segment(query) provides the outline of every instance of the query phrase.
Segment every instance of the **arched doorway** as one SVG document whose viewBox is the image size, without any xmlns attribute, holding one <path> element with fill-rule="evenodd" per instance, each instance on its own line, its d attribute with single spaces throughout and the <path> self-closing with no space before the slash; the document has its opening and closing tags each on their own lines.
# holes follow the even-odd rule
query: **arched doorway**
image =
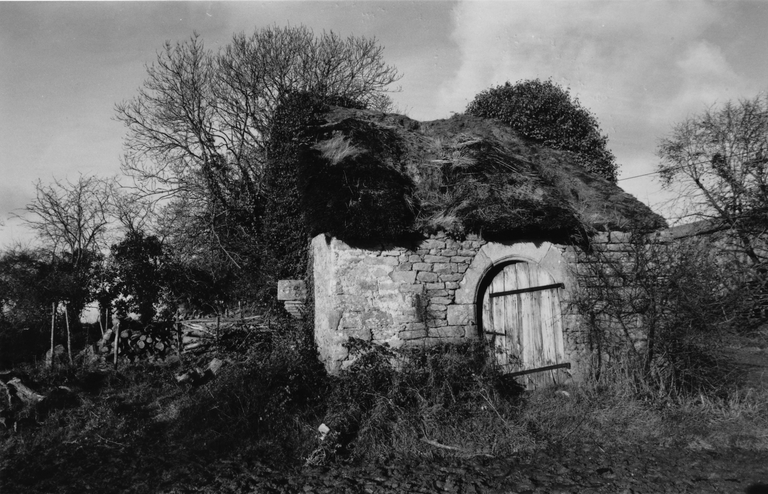
<svg viewBox="0 0 768 494">
<path fill-rule="evenodd" d="M 571 366 L 565 359 L 564 352 L 560 292 L 565 286 L 561 283 L 557 283 L 549 273 L 537 263 L 521 260 L 515 260 L 496 265 L 484 278 L 479 295 L 480 309 L 478 314 L 480 331 L 489 343 L 493 357 L 505 373 L 516 375 L 527 388 L 534 388 L 563 382 L 569 375 L 564 371 Z"/>
</svg>

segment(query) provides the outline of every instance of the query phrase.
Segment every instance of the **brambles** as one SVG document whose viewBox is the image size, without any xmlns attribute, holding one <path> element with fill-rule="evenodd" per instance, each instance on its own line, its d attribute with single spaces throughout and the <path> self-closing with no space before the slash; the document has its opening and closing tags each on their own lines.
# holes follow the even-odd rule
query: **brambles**
<svg viewBox="0 0 768 494">
<path fill-rule="evenodd" d="M 621 379 L 639 395 L 646 394 L 666 397 L 719 391 L 727 382 L 714 343 L 721 339 L 740 310 L 734 290 L 738 285 L 737 274 L 723 265 L 716 251 L 712 249 L 707 238 L 693 238 L 682 240 L 662 240 L 642 230 L 634 230 L 622 247 L 593 244 L 589 260 L 576 275 L 580 282 L 580 290 L 572 302 L 586 324 L 593 376 L 596 380 Z"/>
</svg>

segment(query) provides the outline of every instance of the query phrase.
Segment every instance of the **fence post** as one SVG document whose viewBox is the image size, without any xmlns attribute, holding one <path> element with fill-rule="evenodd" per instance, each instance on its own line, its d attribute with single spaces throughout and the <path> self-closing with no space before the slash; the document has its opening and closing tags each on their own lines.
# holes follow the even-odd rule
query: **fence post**
<svg viewBox="0 0 768 494">
<path fill-rule="evenodd" d="M 216 346 L 217 354 L 220 350 L 220 315 L 217 311 L 217 319 L 216 324 L 217 322 L 216 331 Z"/>
<path fill-rule="evenodd" d="M 119 321 L 113 322 L 113 331 L 115 336 L 114 341 L 114 350 L 113 348 L 114 355 L 113 360 L 114 358 L 114 369 L 117 370 L 118 366 L 118 346 L 120 335 L 120 326 Z"/>
<path fill-rule="evenodd" d="M 71 346 L 71 335 L 68 317 L 68 303 L 65 307 L 65 318 L 67 334 L 67 348 L 69 361 L 71 366 L 73 364 L 73 360 Z"/>
<path fill-rule="evenodd" d="M 51 333 L 50 342 L 51 342 L 50 349 L 51 354 L 50 367 L 52 370 L 54 367 L 55 356 L 54 347 L 54 341 L 55 319 L 55 311 L 56 305 L 54 301 L 52 304 Z"/>
<path fill-rule="evenodd" d="M 182 326 L 180 320 L 180 314 L 178 308 L 175 315 L 175 325 L 177 345 L 177 353 L 180 363 L 182 363 L 183 337 L 182 339 Z"/>
</svg>

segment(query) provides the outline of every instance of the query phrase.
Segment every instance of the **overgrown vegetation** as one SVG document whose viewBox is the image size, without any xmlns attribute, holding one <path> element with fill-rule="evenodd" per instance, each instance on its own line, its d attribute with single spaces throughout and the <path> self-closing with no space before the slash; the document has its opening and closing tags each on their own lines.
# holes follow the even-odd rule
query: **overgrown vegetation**
<svg viewBox="0 0 768 494">
<path fill-rule="evenodd" d="M 755 314 L 743 265 L 697 241 L 663 243 L 647 233 L 664 222 L 649 210 L 624 251 L 594 244 L 573 305 L 585 319 L 591 374 L 585 382 L 527 393 L 495 367 L 484 341 L 393 349 L 352 339 L 347 343 L 355 360 L 337 376 L 327 376 L 317 357 L 311 324 L 282 319 L 273 324 L 270 342 L 216 348 L 226 365 L 216 379 L 192 389 L 174 378 L 185 367 L 172 353 L 169 320 L 178 309 L 219 314 L 239 300 L 269 301 L 279 278 L 303 278 L 307 272 L 306 243 L 311 234 L 328 233 L 349 241 L 392 239 L 441 230 L 459 237 L 473 231 L 487 240 L 508 236 L 576 241 L 592 225 L 608 228 L 638 207 L 614 186 L 617 166 L 593 115 L 551 81 L 526 81 L 481 92 L 463 115 L 435 124 L 423 134 L 404 135 L 419 124 L 355 118 L 322 121 L 329 104 L 356 109 L 387 107 L 386 88 L 398 78 L 375 41 L 314 34 L 303 28 L 272 28 L 238 36 L 218 54 L 209 53 L 198 38 L 164 47 L 136 99 L 118 106 L 118 117 L 130 128 L 125 168 L 150 193 L 169 194 L 155 225 L 143 204 L 118 193 L 113 183 L 83 176 L 77 183 L 38 184 L 33 224 L 49 242 L 46 250 L 17 249 L 0 255 L 0 366 L 17 366 L 1 378 L 17 377 L 47 398 L 39 404 L 3 416 L 7 427 L 0 432 L 0 481 L 6 491 L 148 492 L 210 482 L 217 465 L 251 459 L 278 470 L 313 465 L 483 456 L 504 457 L 580 441 L 602 445 L 651 441 L 664 446 L 768 448 L 768 388 L 740 386 L 719 350 L 735 331 L 765 346 L 764 314 Z M 737 234 L 744 256 L 764 275 L 762 243 L 756 250 L 747 234 L 765 240 L 759 191 L 765 192 L 761 140 L 741 160 L 712 150 L 688 150 L 697 122 L 664 145 L 664 172 L 671 178 L 682 168 L 695 183 L 702 165 L 727 204 L 723 219 Z M 98 325 L 77 328 L 85 301 L 94 299 L 123 318 L 124 348 L 136 360 L 117 369 L 86 359 L 60 361 L 54 368 L 19 364 L 40 358 L 50 344 L 64 342 L 62 328 L 73 324 L 77 349 L 88 343 Z M 124 235 L 113 243 L 106 263 L 108 222 L 120 221 Z M 484 121 L 479 117 L 500 119 L 517 133 Z M 469 123 L 483 128 L 472 134 L 461 130 Z M 133 327 L 125 321 L 131 311 L 139 316 Z"/>
<path fill-rule="evenodd" d="M 370 241 L 378 239 L 398 239 L 416 232 L 413 226 L 415 210 L 412 200 L 413 182 L 404 172 L 404 166 L 400 159 L 404 151 L 404 145 L 397 133 L 368 122 L 359 120 L 338 122 L 330 128 L 321 127 L 322 134 L 314 136 L 316 144 L 308 150 L 299 172 L 302 188 L 303 206 L 311 235 L 326 233 L 351 241 Z M 350 152 L 350 146 L 363 151 Z"/>
<path fill-rule="evenodd" d="M 585 319 L 594 377 L 598 382 L 606 371 L 615 379 L 619 374 L 638 394 L 649 393 L 662 397 L 674 397 L 700 393 L 710 395 L 723 391 L 728 383 L 723 357 L 717 351 L 719 344 L 732 328 L 745 308 L 739 300 L 740 273 L 727 265 L 724 258 L 712 249 L 707 239 L 692 238 L 683 240 L 661 239 L 646 231 L 634 230 L 628 236 L 628 241 L 618 250 L 616 244 L 594 244 L 582 271 L 578 275 L 581 288 L 573 301 L 574 307 Z"/>
<path fill-rule="evenodd" d="M 597 119 L 590 111 L 582 107 L 578 99 L 572 99 L 568 89 L 564 89 L 550 80 L 543 81 L 536 79 L 504 84 L 479 93 L 466 109 L 467 113 L 481 117 L 498 119 L 525 137 L 541 143 L 548 147 L 574 153 L 576 159 L 583 168 L 612 182 L 616 181 L 617 164 L 612 153 L 607 147 L 607 137 L 601 133 Z"/>
<path fill-rule="evenodd" d="M 435 156 L 418 170 L 419 179 L 413 199 L 419 206 L 417 224 L 421 231 L 447 231 L 454 235 L 461 236 L 471 232 L 480 233 L 487 239 L 546 236 L 552 239 L 569 239 L 580 232 L 581 225 L 561 192 L 542 179 L 540 169 L 532 160 L 538 161 L 522 142 L 511 153 L 509 141 L 503 144 L 469 135 L 460 134 L 450 141 L 438 138 L 431 139 L 430 154 Z"/>
<path fill-rule="evenodd" d="M 680 394 L 674 397 L 639 393 L 617 366 L 605 366 L 599 380 L 523 394 L 513 380 L 498 374 L 487 358 L 482 342 L 395 350 L 354 340 L 349 345 L 357 360 L 337 377 L 327 377 L 317 361 L 309 326 L 287 321 L 277 323 L 271 345 L 255 347 L 245 355 L 230 355 L 217 379 L 196 389 L 176 384 L 174 377 L 178 364 L 132 365 L 116 371 L 69 367 L 52 372 L 37 368 L 21 369 L 26 382 L 48 396 L 64 384 L 75 393 L 34 415 L 14 430 L 0 430 L 0 477 L 3 489 L 15 492 L 97 491 L 102 492 L 170 492 L 189 486 L 205 486 L 218 476 L 217 470 L 228 463 L 264 464 L 280 472 L 308 465 L 434 460 L 447 457 L 506 456 L 545 449 L 555 451 L 563 444 L 586 444 L 610 447 L 648 442 L 665 446 L 700 448 L 738 447 L 765 450 L 767 390 L 730 390 L 726 395 Z M 328 433 L 319 433 L 321 423 L 328 427 Z"/>
<path fill-rule="evenodd" d="M 290 143 L 302 157 L 296 161 L 299 165 L 301 207 L 310 234 L 328 233 L 348 242 L 400 241 L 440 231 L 459 237 L 477 233 L 488 239 L 546 238 L 555 241 L 568 242 L 583 236 L 589 227 L 611 228 L 625 223 L 631 218 L 651 228 L 665 225 L 664 220 L 614 185 L 582 169 L 572 153 L 544 147 L 525 138 L 495 121 L 467 115 L 457 115 L 447 120 L 419 123 L 406 118 L 363 111 L 334 108 L 318 115 L 318 123 L 308 130 L 312 138 L 308 143 L 296 138 Z"/>
</svg>

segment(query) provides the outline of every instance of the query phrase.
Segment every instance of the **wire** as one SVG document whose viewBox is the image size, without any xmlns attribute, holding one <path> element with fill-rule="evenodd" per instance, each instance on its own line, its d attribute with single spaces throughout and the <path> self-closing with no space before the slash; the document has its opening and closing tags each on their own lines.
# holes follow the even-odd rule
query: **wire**
<svg viewBox="0 0 768 494">
<path fill-rule="evenodd" d="M 651 172 L 639 175 L 623 178 L 617 180 L 617 182 L 619 182 L 647 176 L 652 175 L 658 174 L 661 173 L 657 171 L 655 172 Z"/>
<path fill-rule="evenodd" d="M 663 170 L 664 171 L 659 171 L 651 172 L 639 175 L 618 179 L 617 182 L 643 177 L 663 173 L 661 172 L 666 172 L 675 171 L 684 168 L 684 164 L 679 166 L 675 167 Z"/>
</svg>

